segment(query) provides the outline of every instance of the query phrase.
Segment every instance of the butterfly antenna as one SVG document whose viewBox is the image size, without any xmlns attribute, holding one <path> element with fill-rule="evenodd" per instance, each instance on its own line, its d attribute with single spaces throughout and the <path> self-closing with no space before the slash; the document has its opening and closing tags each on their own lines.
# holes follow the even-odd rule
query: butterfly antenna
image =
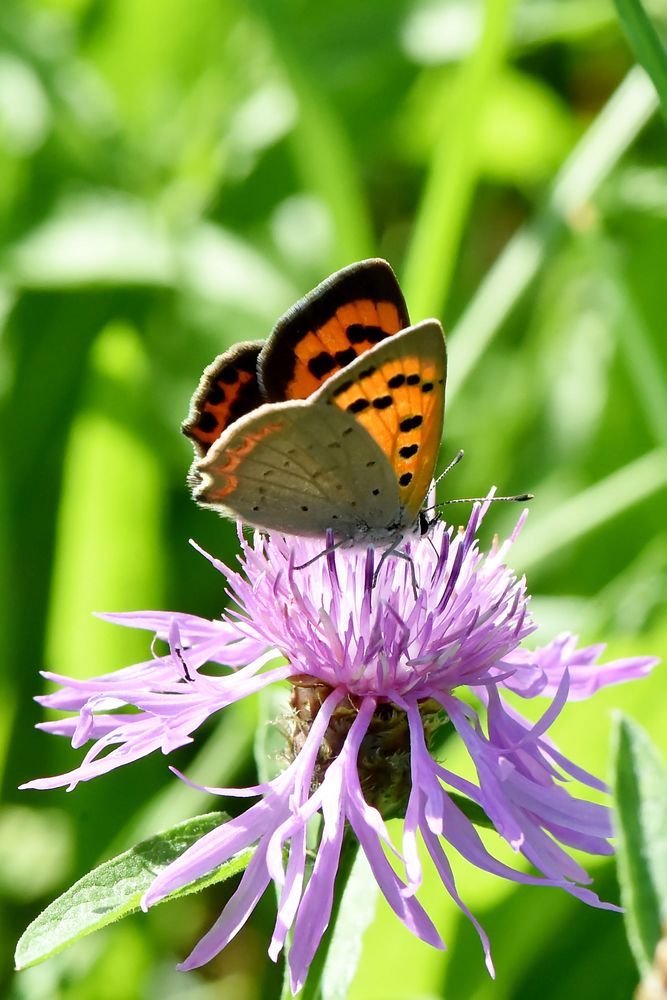
<svg viewBox="0 0 667 1000">
<path fill-rule="evenodd" d="M 455 498 L 451 498 L 437 503 L 429 507 L 422 508 L 420 515 L 420 534 L 426 534 L 430 525 L 437 520 L 437 516 L 433 519 L 426 518 L 426 514 L 431 511 L 437 510 L 446 505 L 458 503 L 488 503 L 501 501 L 506 502 L 528 502 L 534 498 L 534 494 L 530 493 L 523 493 L 510 496 L 477 497 Z"/>
<path fill-rule="evenodd" d="M 448 499 L 440 502 L 434 506 L 439 507 L 449 504 L 458 503 L 491 502 L 496 502 L 500 501 L 511 502 L 526 502 L 534 499 L 534 494 L 530 493 L 525 493 L 509 496 L 478 497 L 458 498 Z"/>
<path fill-rule="evenodd" d="M 438 475 L 433 484 L 434 489 L 438 484 L 464 457 L 464 450 L 460 449 L 444 470 Z M 420 514 L 420 534 L 426 534 L 430 523 L 425 516 L 427 512 L 437 509 L 440 504 L 436 504 L 428 507 L 422 507 Z"/>
<path fill-rule="evenodd" d="M 444 471 L 439 474 L 434 483 L 434 487 L 463 459 L 464 455 L 464 450 L 460 449 L 456 455 L 444 470 Z"/>
</svg>

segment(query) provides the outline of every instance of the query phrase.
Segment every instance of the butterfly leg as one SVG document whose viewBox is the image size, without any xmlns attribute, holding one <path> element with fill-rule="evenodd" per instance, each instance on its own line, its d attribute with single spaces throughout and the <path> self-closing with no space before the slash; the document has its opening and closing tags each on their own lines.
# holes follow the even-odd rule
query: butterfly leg
<svg viewBox="0 0 667 1000">
<path fill-rule="evenodd" d="M 294 570 L 300 570 L 308 567 L 316 562 L 320 558 L 328 555 L 333 552 L 347 541 L 347 539 L 343 538 L 337 541 L 327 545 L 325 548 L 309 559 L 304 563 L 294 566 Z"/>
<path fill-rule="evenodd" d="M 379 562 L 373 574 L 372 586 L 375 587 L 379 576 L 380 571 L 386 559 L 392 556 L 403 559 L 408 562 L 410 569 L 412 587 L 415 599 L 417 599 L 419 591 L 413 559 L 409 553 L 401 550 L 398 547 L 403 540 L 401 536 L 393 541 L 383 552 Z"/>
</svg>

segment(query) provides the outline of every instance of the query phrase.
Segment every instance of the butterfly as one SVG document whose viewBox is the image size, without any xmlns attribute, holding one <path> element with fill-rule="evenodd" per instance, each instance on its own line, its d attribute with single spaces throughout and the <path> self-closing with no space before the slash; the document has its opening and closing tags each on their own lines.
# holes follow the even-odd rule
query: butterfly
<svg viewBox="0 0 667 1000">
<path fill-rule="evenodd" d="M 447 350 L 441 324 L 433 318 L 411 326 L 405 300 L 390 265 L 380 258 L 358 262 L 335 273 L 293 306 L 278 322 L 267 340 L 238 344 L 215 359 L 204 372 L 182 429 L 196 448 L 190 478 L 196 502 L 257 527 L 302 536 L 319 536 L 331 529 L 339 539 L 375 543 L 395 539 L 417 523 L 435 469 L 443 425 Z"/>
</svg>

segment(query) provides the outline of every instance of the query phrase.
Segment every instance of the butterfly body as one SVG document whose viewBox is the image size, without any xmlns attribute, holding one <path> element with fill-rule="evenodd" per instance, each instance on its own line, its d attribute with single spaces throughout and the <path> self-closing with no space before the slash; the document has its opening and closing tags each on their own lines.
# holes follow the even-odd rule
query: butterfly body
<svg viewBox="0 0 667 1000">
<path fill-rule="evenodd" d="M 435 469 L 443 422 L 446 351 L 441 325 L 433 319 L 411 327 L 400 290 L 389 266 L 384 261 L 368 261 L 339 272 L 303 300 L 281 320 L 267 342 L 240 345 L 221 356 L 206 370 L 184 428 L 198 451 L 190 475 L 196 501 L 261 528 L 306 536 L 319 536 L 331 528 L 339 539 L 377 543 L 396 538 L 415 525 Z"/>
</svg>

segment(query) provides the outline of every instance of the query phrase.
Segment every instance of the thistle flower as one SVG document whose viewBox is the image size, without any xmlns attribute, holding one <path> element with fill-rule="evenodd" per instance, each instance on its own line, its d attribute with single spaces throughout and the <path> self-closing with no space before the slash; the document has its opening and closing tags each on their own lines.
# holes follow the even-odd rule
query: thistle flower
<svg viewBox="0 0 667 1000">
<path fill-rule="evenodd" d="M 437 930 L 416 897 L 423 877 L 418 832 L 450 896 L 477 928 L 490 974 L 494 974 L 487 936 L 458 895 L 446 850 L 451 847 L 477 867 L 515 882 L 558 886 L 590 905 L 616 910 L 587 887 L 588 874 L 566 851 L 571 847 L 602 855 L 612 853 L 609 809 L 573 795 L 562 785 L 568 776 L 599 792 L 606 786 L 562 754 L 546 734 L 567 701 L 588 697 L 599 687 L 646 675 L 656 661 L 652 658 L 627 658 L 598 666 L 602 645 L 578 649 L 575 637 L 566 634 L 535 650 L 521 644 L 536 628 L 529 614 L 525 580 L 514 575 L 504 561 L 524 519 L 507 542 L 481 554 L 475 536 L 489 504 L 475 505 L 465 531 L 435 523 L 426 537 L 410 536 L 402 545 L 410 560 L 379 557 L 377 549 L 340 548 L 310 562 L 322 549 L 322 541 L 256 533 L 249 543 L 242 534 L 239 572 L 207 556 L 225 578 L 233 604 L 219 621 L 166 612 L 105 615 L 111 621 L 152 631 L 169 644 L 169 653 L 109 675 L 85 681 L 44 673 L 61 688 L 37 700 L 48 707 L 77 713 L 68 719 L 40 724 L 45 731 L 70 737 L 75 748 L 94 740 L 79 766 L 65 775 L 32 781 L 23 787 L 73 786 L 159 749 L 165 754 L 192 741 L 195 730 L 217 710 L 278 682 L 292 686 L 286 768 L 274 779 L 253 787 L 208 789 L 219 794 L 260 797 L 246 812 L 204 836 L 158 876 L 144 898 L 145 908 L 220 865 L 238 851 L 257 845 L 238 887 L 218 919 L 179 968 L 192 969 L 210 961 L 242 927 L 271 880 L 279 890 L 278 912 L 269 953 L 275 961 L 292 931 L 289 959 L 292 990 L 300 989 L 331 914 L 336 872 L 346 831 L 357 840 L 389 905 L 412 933 L 438 948 L 445 947 Z M 452 793 L 467 797 L 484 811 L 500 836 L 541 874 L 526 874 L 498 861 L 487 849 Z M 444 766 L 432 752 L 444 727 L 463 741 L 475 767 L 476 781 L 467 780 Z M 528 722 L 504 697 L 507 690 L 526 699 L 544 695 L 552 700 L 537 723 Z M 319 812 L 323 833 L 307 880 L 306 827 Z M 400 851 L 390 841 L 385 819 L 404 816 Z M 232 670 L 221 676 L 203 668 L 216 663 Z M 399 872 L 388 863 L 386 848 L 399 858 Z"/>
</svg>

